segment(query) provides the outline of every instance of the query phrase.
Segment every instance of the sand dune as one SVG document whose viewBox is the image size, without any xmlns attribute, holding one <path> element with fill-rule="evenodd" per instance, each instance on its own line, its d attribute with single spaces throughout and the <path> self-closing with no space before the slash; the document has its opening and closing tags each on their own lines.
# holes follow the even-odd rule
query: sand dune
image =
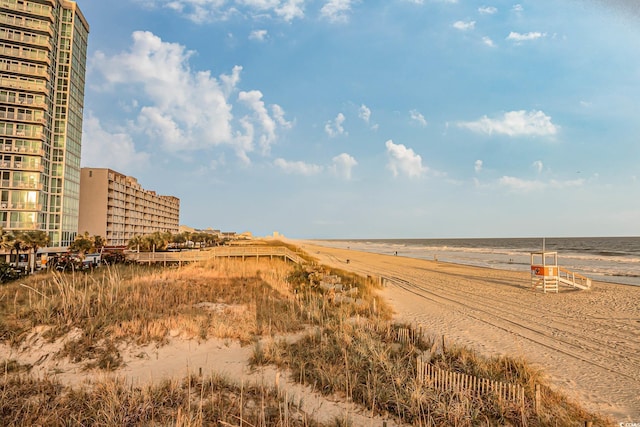
<svg viewBox="0 0 640 427">
<path fill-rule="evenodd" d="M 588 408 L 609 415 L 620 421 L 640 421 L 640 287 L 609 284 L 595 282 L 590 291 L 581 291 L 565 288 L 554 294 L 531 291 L 529 271 L 517 272 L 487 269 L 317 246 L 317 242 L 296 242 L 321 263 L 366 275 L 384 276 L 386 285 L 381 294 L 393 307 L 399 319 L 421 325 L 434 334 L 445 335 L 447 340 L 472 347 L 486 355 L 506 354 L 523 357 L 544 370 L 553 384 Z"/>
</svg>

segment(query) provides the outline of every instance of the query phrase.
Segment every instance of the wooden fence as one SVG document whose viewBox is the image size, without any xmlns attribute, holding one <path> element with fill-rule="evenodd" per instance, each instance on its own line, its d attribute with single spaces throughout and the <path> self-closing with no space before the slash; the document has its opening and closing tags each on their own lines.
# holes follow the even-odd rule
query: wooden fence
<svg viewBox="0 0 640 427">
<path fill-rule="evenodd" d="M 234 247 L 230 247 L 223 247 L 209 248 L 205 250 L 191 250 L 176 252 L 149 252 L 131 253 L 127 254 L 127 258 L 132 261 L 140 263 L 162 263 L 166 265 L 168 263 L 177 263 L 201 261 L 216 258 L 241 258 L 241 259 L 266 257 L 271 258 L 278 257 L 300 264 L 305 262 L 299 255 L 285 247 L 253 246 L 246 246 Z"/>
<path fill-rule="evenodd" d="M 521 385 L 511 384 L 470 375 L 446 370 L 437 367 L 418 358 L 417 363 L 417 378 L 420 383 L 428 383 L 436 389 L 444 391 L 465 392 L 477 396 L 491 394 L 497 397 L 500 402 L 512 402 L 524 406 L 524 402 L 525 396 L 524 389 Z"/>
</svg>

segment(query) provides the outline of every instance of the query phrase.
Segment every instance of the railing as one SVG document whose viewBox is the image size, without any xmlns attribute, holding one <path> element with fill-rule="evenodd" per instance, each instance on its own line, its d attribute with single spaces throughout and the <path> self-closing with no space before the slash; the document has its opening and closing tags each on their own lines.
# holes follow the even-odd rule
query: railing
<svg viewBox="0 0 640 427">
<path fill-rule="evenodd" d="M 0 151 L 5 152 L 11 152 L 16 153 L 29 154 L 43 156 L 45 151 L 39 147 L 19 146 L 11 144 L 0 144 Z M 2 166 L 4 167 L 8 167 L 8 164 Z"/>
<path fill-rule="evenodd" d="M 20 48 L 10 45 L 5 45 L 4 43 L 0 43 L 0 54 L 7 56 L 15 57 L 29 60 L 33 60 L 45 62 L 50 63 L 50 59 L 48 54 L 46 51 L 42 50 Z"/>
<path fill-rule="evenodd" d="M 19 3 L 15 0 L 0 0 L 0 7 L 2 7 L 17 11 L 24 12 L 45 17 L 49 17 L 51 14 L 51 8 L 52 7 L 35 3 L 25 3 L 21 2 Z"/>
<path fill-rule="evenodd" d="M 41 21 L 36 19 L 22 17 L 5 13 L 0 13 L 0 23 L 2 23 L 13 26 L 47 32 L 49 35 L 53 35 L 53 31 L 50 23 Z"/>
<path fill-rule="evenodd" d="M 42 204 L 28 203 L 24 203 L 16 202 L 18 203 L 4 202 L 0 202 L 0 209 L 17 210 L 38 211 L 42 211 Z"/>
<path fill-rule="evenodd" d="M 178 252 L 146 252 L 126 254 L 130 260 L 141 263 L 191 262 L 223 257 L 231 257 L 244 259 L 248 257 L 282 257 L 298 264 L 305 262 L 300 256 L 287 248 L 283 247 L 269 247 L 253 246 L 251 247 L 223 247 L 209 248 L 201 251 L 195 250 L 190 250 Z"/>
<path fill-rule="evenodd" d="M 568 270 L 563 268 L 559 268 L 559 278 L 567 281 L 571 281 L 575 286 L 583 289 L 587 289 L 591 287 L 591 279 L 579 274 Z"/>
<path fill-rule="evenodd" d="M 0 111 L 0 119 L 17 120 L 27 122 L 33 122 L 43 124 L 45 124 L 45 119 L 42 117 L 34 117 L 34 114 L 17 113 L 13 111 Z"/>
<path fill-rule="evenodd" d="M 6 29 L 0 29 L 0 39 L 4 40 L 15 41 L 50 48 L 51 43 L 49 37 L 41 35 L 19 32 L 10 32 Z"/>
<path fill-rule="evenodd" d="M 46 83 L 44 80 L 40 81 L 30 81 L 17 78 L 13 77 L 4 76 L 0 78 L 0 86 L 18 89 L 22 89 L 29 90 L 46 92 Z"/>
</svg>

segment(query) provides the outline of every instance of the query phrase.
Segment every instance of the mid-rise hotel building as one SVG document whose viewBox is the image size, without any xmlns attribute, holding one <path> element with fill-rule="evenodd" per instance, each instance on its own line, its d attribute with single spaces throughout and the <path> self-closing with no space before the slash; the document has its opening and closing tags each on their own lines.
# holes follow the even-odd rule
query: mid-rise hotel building
<svg viewBox="0 0 640 427">
<path fill-rule="evenodd" d="M 177 197 L 159 195 L 154 191 L 143 189 L 136 179 L 106 168 L 81 168 L 81 174 L 79 226 L 78 231 L 82 234 L 87 231 L 90 235 L 99 235 L 106 239 L 106 244 L 110 246 L 124 246 L 133 236 L 150 234 L 158 231 L 175 233 L 179 232 L 179 219 L 180 201 Z"/>
<path fill-rule="evenodd" d="M 80 161 L 87 44 L 89 25 L 75 2 L 66 0 L 0 0 L 0 225 L 5 231 L 44 230 L 49 234 L 51 247 L 68 246 L 74 239 L 78 229 L 78 219 L 80 184 Z"/>
</svg>

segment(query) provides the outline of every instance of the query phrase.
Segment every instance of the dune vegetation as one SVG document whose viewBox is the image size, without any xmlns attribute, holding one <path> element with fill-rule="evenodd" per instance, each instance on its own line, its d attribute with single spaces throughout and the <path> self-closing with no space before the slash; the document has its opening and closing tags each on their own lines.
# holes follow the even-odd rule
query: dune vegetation
<svg viewBox="0 0 640 427">
<path fill-rule="evenodd" d="M 0 343 L 18 352 L 36 333 L 52 343 L 66 337 L 54 357 L 68 359 L 85 371 L 116 371 L 123 366 L 121 350 L 124 346 L 169 345 L 174 338 L 204 341 L 215 338 L 237 341 L 254 348 L 250 363 L 256 367 L 270 365 L 289 373 L 289 377 L 325 395 L 357 403 L 364 413 L 381 416 L 394 422 L 418 425 L 527 425 L 531 426 L 582 425 L 588 420 L 595 425 L 611 425 L 610 421 L 580 407 L 546 385 L 542 374 L 522 360 L 502 357 L 487 359 L 468 349 L 452 345 L 442 346 L 433 332 L 391 322 L 392 311 L 375 295 L 380 280 L 316 265 L 295 266 L 279 260 L 255 259 L 240 261 L 221 259 L 168 268 L 127 265 L 104 267 L 89 273 L 43 273 L 0 287 Z M 53 377 L 38 378 L 31 373 L 32 365 L 0 357 L 0 425 L 243 425 L 319 425 L 301 406 L 269 386 L 243 385 L 217 375 L 190 375 L 182 380 L 135 387 L 119 379 L 99 381 L 81 387 L 63 384 Z M 420 357 L 441 368 L 521 385 L 525 391 L 524 406 L 501 401 L 489 393 L 480 397 L 467 393 L 437 389 L 417 379 L 416 365 Z M 540 386 L 542 406 L 535 411 L 533 398 L 536 383 Z M 409 331 L 412 340 L 398 340 L 400 330 Z M 349 419 L 336 419 L 332 424 L 349 425 Z M 295 333 L 298 339 L 285 339 Z"/>
</svg>

